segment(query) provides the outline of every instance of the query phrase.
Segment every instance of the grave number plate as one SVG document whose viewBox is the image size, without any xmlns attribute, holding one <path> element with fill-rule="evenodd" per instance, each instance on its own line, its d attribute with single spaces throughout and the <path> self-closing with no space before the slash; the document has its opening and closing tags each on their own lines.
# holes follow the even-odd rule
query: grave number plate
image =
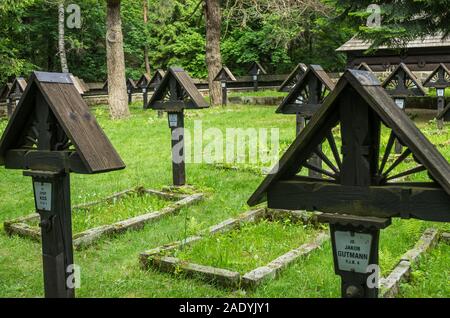
<svg viewBox="0 0 450 318">
<path fill-rule="evenodd" d="M 46 211 L 51 211 L 52 193 L 52 184 L 50 183 L 36 182 L 34 184 L 35 198 L 36 206 L 37 210 Z"/>
<path fill-rule="evenodd" d="M 256 81 L 258 77 L 256 76 L 258 75 L 253 75 L 253 81 Z"/>
<path fill-rule="evenodd" d="M 178 118 L 177 114 L 173 113 L 169 113 L 168 118 L 169 116 L 169 127 L 177 127 L 178 125 Z"/>
<path fill-rule="evenodd" d="M 401 109 L 404 109 L 405 107 L 405 100 L 403 99 L 395 99 L 395 102 L 397 106 Z"/>
<path fill-rule="evenodd" d="M 226 88 L 226 83 L 224 82 L 221 83 L 222 88 Z"/>
<path fill-rule="evenodd" d="M 372 237 L 370 234 L 358 233 L 347 231 L 336 231 L 335 233 L 336 251 L 339 269 L 343 271 L 354 271 L 360 273 L 366 273 L 369 264 L 369 260 Z"/>
<path fill-rule="evenodd" d="M 146 88 L 143 88 L 142 91 L 144 93 L 146 93 L 147 89 L 146 91 Z"/>
</svg>

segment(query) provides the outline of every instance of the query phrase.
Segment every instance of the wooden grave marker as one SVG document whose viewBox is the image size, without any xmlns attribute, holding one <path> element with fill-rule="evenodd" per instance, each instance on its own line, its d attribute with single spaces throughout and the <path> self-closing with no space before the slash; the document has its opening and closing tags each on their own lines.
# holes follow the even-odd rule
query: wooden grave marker
<svg viewBox="0 0 450 318">
<path fill-rule="evenodd" d="M 443 113 L 445 106 L 445 89 L 450 87 L 450 70 L 442 62 L 429 76 L 424 82 L 423 85 L 425 87 L 432 87 L 436 89 L 437 101 L 437 121 L 438 129 L 442 129 L 444 120 L 445 120 L 445 116 L 440 116 L 441 113 Z"/>
<path fill-rule="evenodd" d="M 34 72 L 27 87 L 0 140 L 0 165 L 4 165 L 6 169 L 24 169 L 24 176 L 32 176 L 36 210 L 40 216 L 40 225 L 41 229 L 45 296 L 50 298 L 61 297 L 75 297 L 74 287 L 66 284 L 67 280 L 72 273 L 73 259 L 70 188 L 70 172 L 89 174 L 106 172 L 125 168 L 125 165 L 89 110 L 68 73 L 56 73 Z"/>
<path fill-rule="evenodd" d="M 151 79 L 148 87 L 152 89 L 154 93 L 157 89 L 165 75 L 165 71 L 160 69 L 157 69 Z M 160 110 L 156 113 L 158 113 L 158 117 L 161 118 L 163 117 L 163 111 Z M 145 110 L 145 105 L 144 108 Z"/>
<path fill-rule="evenodd" d="M 308 67 L 304 64 L 303 63 L 299 63 L 289 75 L 279 88 L 278 91 L 283 92 L 289 92 L 295 85 L 305 73 Z"/>
<path fill-rule="evenodd" d="M 364 71 L 373 72 L 373 71 L 367 63 L 363 62 L 359 64 L 356 68 L 356 70 L 360 70 Z"/>
<path fill-rule="evenodd" d="M 133 79 L 127 77 L 126 84 L 128 99 L 128 103 L 129 105 L 132 101 L 132 95 L 134 90 L 137 89 L 136 83 L 135 83 Z M 108 92 L 108 80 L 106 80 L 103 86 L 102 90 Z"/>
<path fill-rule="evenodd" d="M 7 105 L 7 110 L 8 118 L 11 118 L 12 115 L 21 98 L 23 93 L 25 90 L 27 86 L 27 84 L 26 80 L 22 77 L 17 77 L 13 82 L 6 99 Z"/>
<path fill-rule="evenodd" d="M 276 209 L 317 211 L 323 212 L 322 221 L 330 223 L 335 257 L 335 270 L 342 278 L 342 297 L 377 297 L 377 286 L 365 285 L 369 274 L 364 270 L 362 260 L 369 261 L 369 265 L 377 265 L 379 230 L 389 225 L 391 217 L 412 218 L 430 221 L 450 222 L 450 164 L 390 97 L 373 74 L 365 71 L 347 70 L 310 121 L 248 201 L 250 207 L 266 201 L 269 208 Z M 322 178 L 313 178 L 301 174 L 303 168 L 311 168 L 306 164 L 313 154 L 319 155 L 328 168 L 321 170 Z M 394 162 L 388 161 L 395 139 L 399 139 L 406 148 Z M 391 131 L 389 138 L 385 144 L 380 134 L 383 126 Z M 421 182 L 406 180 L 424 172 L 421 177 L 429 180 Z M 330 157 L 318 150 L 318 145 L 326 143 Z M 358 249 L 361 253 L 353 256 L 349 253 Z M 408 157 L 415 165 L 411 166 L 406 162 Z M 341 249 L 346 242 L 350 250 Z"/>
<path fill-rule="evenodd" d="M 155 92 L 162 81 L 166 73 L 164 70 L 158 69 L 157 69 L 152 77 L 149 82 L 148 87 L 154 90 L 152 91 Z"/>
<path fill-rule="evenodd" d="M 438 122 L 440 119 L 441 121 L 450 122 L 450 103 L 438 114 L 437 118 Z"/>
<path fill-rule="evenodd" d="M 406 98 L 410 96 L 425 96 L 426 94 L 425 90 L 420 82 L 416 77 L 408 68 L 404 63 L 400 63 L 394 70 L 386 79 L 383 83 L 382 86 L 387 92 L 394 100 L 396 104 L 400 109 L 405 110 L 406 108 Z M 395 143 L 395 153 L 399 155 L 402 151 L 402 144 L 397 140 Z"/>
<path fill-rule="evenodd" d="M 146 105 L 148 101 L 148 87 L 151 79 L 149 75 L 147 74 L 143 74 L 136 84 L 138 88 L 139 88 L 142 90 L 143 96 L 143 107 L 145 108 Z"/>
<path fill-rule="evenodd" d="M 296 114 L 296 135 L 298 135 L 316 111 L 319 109 L 327 95 L 334 89 L 334 84 L 328 75 L 320 65 L 310 65 L 292 89 L 288 95 L 277 108 L 276 113 L 287 114 Z M 309 160 L 309 164 L 313 166 L 321 169 L 322 165 L 322 162 L 319 156 L 314 156 Z M 320 177 L 320 173 L 316 170 L 310 169 L 308 174 L 311 176 Z"/>
<path fill-rule="evenodd" d="M 253 81 L 254 85 L 254 90 L 255 92 L 258 91 L 258 84 L 259 76 L 263 74 L 267 74 L 266 70 L 264 69 L 260 63 L 255 61 L 256 62 L 253 62 L 249 69 L 248 74 L 252 76 Z"/>
<path fill-rule="evenodd" d="M 215 77 L 213 81 L 219 81 L 221 82 L 222 94 L 222 106 L 226 106 L 228 101 L 227 92 L 227 82 L 237 81 L 235 77 L 228 68 L 227 66 L 223 66 L 216 76 Z"/>
<path fill-rule="evenodd" d="M 80 95 L 84 95 L 85 91 L 85 89 L 79 78 L 70 74 L 70 77 Z"/>
<path fill-rule="evenodd" d="M 163 79 L 146 107 L 160 111 L 164 111 L 168 113 L 168 123 L 171 130 L 172 142 L 172 156 L 173 182 L 175 186 L 182 186 L 186 184 L 185 167 L 184 138 L 184 109 L 197 109 L 208 108 L 209 104 L 205 100 L 198 90 L 190 77 L 182 68 L 176 67 L 170 67 L 166 73 Z"/>
<path fill-rule="evenodd" d="M 0 102 L 6 102 L 8 96 L 12 86 L 12 83 L 7 83 L 1 88 L 0 93 Z"/>
</svg>

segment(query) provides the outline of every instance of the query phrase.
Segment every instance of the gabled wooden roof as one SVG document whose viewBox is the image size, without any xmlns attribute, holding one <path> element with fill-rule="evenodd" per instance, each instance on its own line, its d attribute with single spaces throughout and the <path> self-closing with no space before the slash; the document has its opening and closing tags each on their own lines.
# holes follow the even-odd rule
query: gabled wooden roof
<svg viewBox="0 0 450 318">
<path fill-rule="evenodd" d="M 446 66 L 445 64 L 441 63 L 440 64 L 427 78 L 424 82 L 423 85 L 425 87 L 434 87 L 441 88 L 450 87 L 450 71 Z"/>
<path fill-rule="evenodd" d="M 427 36 L 423 38 L 418 38 L 410 41 L 406 43 L 405 48 L 409 49 L 424 48 L 450 47 L 450 38 L 448 37 L 442 40 L 442 35 L 437 35 L 433 36 Z M 360 39 L 355 36 L 349 40 L 335 51 L 341 52 L 358 51 L 365 51 L 369 49 L 372 44 L 373 43 L 364 39 Z M 391 47 L 384 45 L 381 46 L 376 49 L 397 49 L 400 47 Z"/>
<path fill-rule="evenodd" d="M 367 63 L 363 62 L 362 63 L 361 62 L 357 68 L 355 69 L 360 70 L 366 71 L 373 72 L 373 71 Z"/>
<path fill-rule="evenodd" d="M 260 63 L 255 61 L 256 62 L 253 62 L 249 69 L 248 73 L 251 75 L 258 75 L 267 74 L 266 70 L 264 69 Z"/>
<path fill-rule="evenodd" d="M 321 108 L 317 111 L 308 124 L 297 137 L 269 174 L 249 199 L 248 204 L 252 206 L 265 201 L 268 189 L 275 185 L 279 180 L 286 180 L 295 176 L 298 171 L 310 154 L 307 150 L 317 145 L 311 145 L 312 140 L 317 140 L 319 135 L 324 134 L 324 125 L 339 120 L 339 114 L 340 96 L 349 89 L 358 94 L 391 130 L 395 135 L 400 137 L 405 146 L 409 148 L 414 156 L 426 169 L 436 182 L 450 196 L 450 164 L 439 152 L 408 117 L 406 113 L 397 106 L 391 97 L 387 94 L 373 74 L 368 72 L 355 70 L 347 70 L 341 78 L 334 89 L 326 99 Z"/>
<path fill-rule="evenodd" d="M 137 87 L 135 81 L 131 78 L 127 78 L 127 88 L 129 88 L 136 89 Z"/>
<path fill-rule="evenodd" d="M 422 96 L 426 95 L 424 88 L 420 82 L 417 78 L 404 63 L 400 63 L 394 70 L 386 79 L 381 86 L 387 91 L 389 95 L 394 96 Z M 389 88 L 390 85 L 396 81 L 404 77 L 404 82 L 411 81 L 411 87 L 407 87 L 401 83 L 394 89 Z"/>
<path fill-rule="evenodd" d="M 9 94 L 10 91 L 12 86 L 12 83 L 6 83 L 2 88 L 0 91 L 0 100 L 5 100 Z"/>
<path fill-rule="evenodd" d="M 13 82 L 10 90 L 10 94 L 14 94 L 16 91 L 17 90 L 23 93 L 25 90 L 27 86 L 27 84 L 26 80 L 22 77 L 17 77 Z"/>
<path fill-rule="evenodd" d="M 82 86 L 84 91 L 84 92 L 88 92 L 90 89 L 89 87 L 83 79 L 76 76 L 76 77 Z"/>
<path fill-rule="evenodd" d="M 71 78 L 73 83 L 74 83 L 75 88 L 76 88 L 80 95 L 83 95 L 85 92 L 83 85 L 79 80 L 80 79 L 76 77 L 71 74 L 70 73 L 70 78 Z"/>
<path fill-rule="evenodd" d="M 144 73 L 140 78 L 138 81 L 136 85 L 139 87 L 145 88 L 147 87 L 149 82 L 150 82 L 151 77 L 146 73 Z"/>
<path fill-rule="evenodd" d="M 159 85 L 159 84 L 165 76 L 166 74 L 165 70 L 157 69 L 154 74 L 150 80 L 148 85 L 149 87 L 157 85 Z"/>
<path fill-rule="evenodd" d="M 287 91 L 291 89 L 295 84 L 300 77 L 306 72 L 307 68 L 308 68 L 306 64 L 301 63 L 300 62 L 288 76 L 284 82 L 283 82 L 279 88 L 279 91 Z"/>
<path fill-rule="evenodd" d="M 198 90 L 190 76 L 180 67 L 170 67 L 154 94 L 152 96 L 148 104 L 145 108 L 168 110 L 175 110 L 188 109 L 205 108 L 209 107 L 209 105 Z M 171 91 L 171 83 L 175 83 L 178 97 L 169 96 Z"/>
<path fill-rule="evenodd" d="M 223 66 L 216 76 L 215 75 L 214 81 L 236 81 L 236 79 L 227 66 Z"/>
<path fill-rule="evenodd" d="M 320 103 L 320 101 L 314 105 L 310 104 L 310 100 L 305 100 L 299 101 L 302 92 L 311 82 L 311 80 L 316 80 L 322 84 L 323 86 L 320 93 L 318 93 L 322 95 L 326 92 L 322 89 L 324 88 L 329 91 L 333 90 L 335 85 L 331 79 L 328 75 L 323 69 L 320 65 L 310 65 L 307 69 L 303 75 L 292 89 L 286 98 L 282 102 L 277 109 L 275 113 L 285 113 L 289 114 L 300 113 L 301 109 L 303 108 L 305 112 L 304 115 L 311 116 L 317 109 L 317 107 Z M 316 96 L 320 99 L 326 96 Z M 311 96 L 314 92 L 308 95 Z"/>
<path fill-rule="evenodd" d="M 0 141 L 0 164 L 5 164 L 5 157 L 7 152 L 14 149 L 20 142 L 21 133 L 29 127 L 30 123 L 36 115 L 37 99 L 43 99 L 53 114 L 66 135 L 74 146 L 88 173 L 96 173 L 122 169 L 126 166 L 97 122 L 94 116 L 90 113 L 87 105 L 75 87 L 69 74 L 63 73 L 34 72 L 31 77 L 30 82 L 8 124 Z"/>
</svg>

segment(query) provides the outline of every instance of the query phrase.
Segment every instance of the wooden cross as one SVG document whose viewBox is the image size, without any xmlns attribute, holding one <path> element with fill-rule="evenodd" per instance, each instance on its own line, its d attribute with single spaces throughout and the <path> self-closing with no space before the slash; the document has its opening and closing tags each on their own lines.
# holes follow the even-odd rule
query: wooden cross
<svg viewBox="0 0 450 318">
<path fill-rule="evenodd" d="M 437 99 L 437 121 L 438 129 L 443 129 L 444 124 L 445 116 L 440 116 L 441 113 L 443 113 L 445 106 L 445 89 L 450 86 L 450 71 L 442 62 L 429 76 L 424 82 L 423 87 L 432 87 L 436 89 Z"/>
<path fill-rule="evenodd" d="M 265 70 L 259 62 L 253 62 L 249 70 L 249 74 L 250 76 L 251 74 L 254 85 L 254 90 L 255 92 L 259 90 L 258 89 L 259 76 L 263 74 L 267 74 L 266 70 Z"/>
<path fill-rule="evenodd" d="M 173 184 L 176 186 L 182 186 L 186 184 L 185 162 L 184 141 L 184 109 L 197 109 L 209 107 L 209 105 L 202 96 L 189 76 L 182 68 L 174 67 L 170 67 L 150 100 L 146 108 L 151 108 L 160 111 L 167 111 L 169 127 L 171 129 Z"/>
<path fill-rule="evenodd" d="M 2 136 L 0 143 L 0 164 L 9 169 L 24 169 L 24 175 L 32 177 L 36 211 L 40 214 L 45 297 L 53 298 L 70 298 L 75 296 L 74 286 L 66 284 L 74 264 L 73 258 L 70 191 L 70 172 L 88 174 L 106 172 L 125 168 L 125 165 L 99 126 L 74 84 L 70 73 L 60 73 L 34 72 L 26 89 Z"/>
<path fill-rule="evenodd" d="M 347 70 L 313 117 L 281 158 L 274 171 L 269 174 L 248 200 L 250 207 L 267 201 L 268 208 L 279 209 L 317 211 L 324 213 L 319 219 L 330 224 L 336 273 L 342 277 L 342 297 L 378 297 L 377 287 L 365 284 L 369 275 L 367 264 L 377 264 L 379 230 L 388 226 L 392 217 L 417 219 L 441 222 L 450 222 L 450 164 L 390 97 L 372 73 L 358 70 Z M 388 160 L 396 139 L 400 139 L 406 148 L 392 163 Z M 311 166 L 307 161 L 314 155 L 320 156 L 324 164 L 322 168 Z M 357 258 L 348 255 L 342 246 L 355 246 L 354 250 L 363 251 Z M 428 181 L 410 183 L 410 178 L 426 171 L 425 177 Z M 302 173 L 304 168 L 313 169 L 321 174 L 320 178 L 309 176 Z M 388 141 L 381 137 L 381 131 L 390 130 Z M 412 168 L 403 164 L 407 158 L 416 163 Z M 326 153 L 317 147 L 321 144 L 325 146 Z M 369 262 L 359 262 L 363 259 Z"/>
<path fill-rule="evenodd" d="M 227 82 L 234 81 L 236 81 L 236 79 L 229 69 L 225 66 L 223 66 L 214 79 L 214 81 L 219 81 L 221 82 L 222 94 L 222 106 L 226 106 L 228 101 L 227 92 Z"/>
</svg>

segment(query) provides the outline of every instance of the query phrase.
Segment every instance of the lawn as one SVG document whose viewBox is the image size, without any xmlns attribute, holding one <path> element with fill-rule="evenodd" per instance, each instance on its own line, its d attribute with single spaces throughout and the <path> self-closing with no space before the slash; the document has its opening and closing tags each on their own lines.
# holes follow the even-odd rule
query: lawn
<svg viewBox="0 0 450 318">
<path fill-rule="evenodd" d="M 202 240 L 198 243 L 183 248 L 175 252 L 174 256 L 182 260 L 200 264 L 236 271 L 243 274 L 256 268 L 267 264 L 277 257 L 312 240 L 318 232 L 311 227 L 293 223 L 288 220 L 271 222 L 266 220 L 262 220 L 256 224 L 245 224 L 240 228 L 224 234 L 211 235 Z"/>
<path fill-rule="evenodd" d="M 330 246 L 327 242 L 323 248 L 290 267 L 276 280 L 266 284 L 251 292 L 225 290 L 200 281 L 150 270 L 145 272 L 139 268 L 138 256 L 140 252 L 195 234 L 212 225 L 248 210 L 246 201 L 263 179 L 259 163 L 249 165 L 236 162 L 230 165 L 246 169 L 229 169 L 206 163 L 187 164 L 187 182 L 206 195 L 205 201 L 181 210 L 179 214 L 148 225 L 139 231 L 128 232 L 113 238 L 104 238 L 96 245 L 85 250 L 75 252 L 75 262 L 81 266 L 81 288 L 76 291 L 78 297 L 227 297 L 231 296 L 266 297 L 339 297 L 339 278 L 334 274 Z M 158 118 L 155 111 L 141 111 L 141 103 L 134 103 L 130 120 L 110 121 L 106 107 L 97 107 L 92 111 L 127 165 L 125 170 L 97 175 L 71 175 L 72 205 L 95 201 L 119 191 L 139 186 L 155 189 L 160 189 L 172 183 L 170 143 L 170 135 L 166 117 Z M 43 297 L 41 248 L 39 243 L 17 237 L 8 237 L 3 230 L 3 221 L 29 214 L 34 205 L 30 178 L 23 177 L 21 171 L 0 169 L 0 290 L 0 297 Z M 225 134 L 226 128 L 279 128 L 280 142 L 280 153 L 292 142 L 295 132 L 295 116 L 276 115 L 273 107 L 241 106 L 230 106 L 196 111 L 187 111 L 186 128 L 191 129 L 199 119 L 204 129 L 217 128 Z M 284 249 L 299 244 L 308 234 L 308 229 L 289 225 L 287 233 L 283 233 L 284 224 L 272 225 L 268 223 L 254 228 L 250 227 L 245 233 L 248 245 L 241 246 L 238 242 L 243 239 L 237 234 L 234 240 L 223 241 L 231 247 L 240 245 L 241 252 L 253 248 L 251 242 L 255 239 L 254 249 L 265 251 L 264 235 L 271 239 L 263 260 L 276 258 Z M 394 266 L 398 257 L 411 247 L 424 229 L 431 226 L 450 231 L 449 225 L 410 220 L 402 221 L 398 220 L 382 233 L 380 262 L 384 273 Z M 403 296 L 433 296 L 432 289 L 441 289 L 440 296 L 450 297 L 449 289 L 443 290 L 440 272 L 445 265 L 440 257 L 431 256 L 423 270 L 429 276 L 437 279 L 427 282 L 427 287 L 408 290 Z M 111 219 L 96 219 L 95 224 L 108 223 L 113 220 L 128 217 L 148 204 L 157 210 L 161 202 L 142 202 L 128 197 L 121 203 L 105 206 L 102 213 L 111 214 Z M 450 125 L 446 124 L 444 132 L 438 132 L 435 123 L 419 122 L 419 126 L 445 156 L 450 160 Z M 82 229 L 89 215 L 82 211 L 74 213 L 75 223 Z M 204 247 L 212 262 L 221 253 L 216 253 L 212 238 Z M 286 246 L 275 244 L 278 237 L 282 239 L 289 238 Z M 239 261 L 239 250 L 226 260 Z M 449 249 L 440 247 L 438 251 L 448 256 Z M 4 129 L 6 122 L 0 121 L 0 132 Z"/>
<path fill-rule="evenodd" d="M 141 195 L 133 192 L 111 202 L 102 202 L 92 206 L 80 208 L 74 208 L 72 212 L 72 223 L 73 233 L 76 234 L 98 226 L 107 225 L 147 213 L 157 211 L 169 205 L 171 202 L 159 198 L 151 195 Z M 33 221 L 29 224 L 37 227 L 39 220 Z"/>
</svg>

